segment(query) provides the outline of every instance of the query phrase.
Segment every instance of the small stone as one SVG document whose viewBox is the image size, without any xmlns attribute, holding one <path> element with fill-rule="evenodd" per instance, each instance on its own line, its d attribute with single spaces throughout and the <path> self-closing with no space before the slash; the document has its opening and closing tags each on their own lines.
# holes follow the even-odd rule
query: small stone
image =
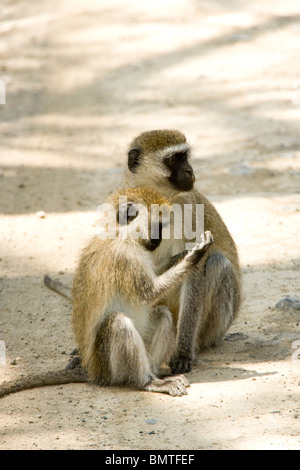
<svg viewBox="0 0 300 470">
<path fill-rule="evenodd" d="M 148 424 L 156 424 L 157 422 L 157 420 L 153 418 L 154 419 L 148 419 L 144 421 Z"/>
<path fill-rule="evenodd" d="M 226 336 L 225 339 L 225 340 L 229 341 L 233 341 L 244 340 L 248 338 L 248 336 L 243 333 L 239 332 L 235 332 L 237 333 L 232 333 Z"/>
<path fill-rule="evenodd" d="M 17 365 L 20 359 L 20 357 L 18 357 L 13 359 L 10 361 L 11 366 L 12 365 Z"/>
<path fill-rule="evenodd" d="M 287 296 L 278 302 L 274 307 L 280 310 L 300 310 L 300 300 L 296 298 Z"/>
<path fill-rule="evenodd" d="M 46 213 L 43 211 L 38 211 L 34 214 L 39 218 L 44 218 L 46 217 Z"/>
</svg>

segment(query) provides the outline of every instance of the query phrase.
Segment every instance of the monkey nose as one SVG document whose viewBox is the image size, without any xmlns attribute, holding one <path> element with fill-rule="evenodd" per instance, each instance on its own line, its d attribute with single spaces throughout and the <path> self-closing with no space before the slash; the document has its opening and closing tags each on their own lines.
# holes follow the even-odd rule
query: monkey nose
<svg viewBox="0 0 300 470">
<path fill-rule="evenodd" d="M 191 168 L 187 168 L 186 171 L 191 177 L 193 183 L 195 180 L 195 176 L 192 169 Z"/>
</svg>

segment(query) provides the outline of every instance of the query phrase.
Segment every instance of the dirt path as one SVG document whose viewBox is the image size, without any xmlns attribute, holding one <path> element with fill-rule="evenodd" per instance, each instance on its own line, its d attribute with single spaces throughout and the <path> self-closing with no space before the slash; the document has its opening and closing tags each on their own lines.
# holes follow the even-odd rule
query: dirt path
<svg viewBox="0 0 300 470">
<path fill-rule="evenodd" d="M 35 371 L 43 371 L 63 367 L 73 346 L 69 303 L 45 288 L 42 281 L 45 272 L 69 284 L 80 249 L 93 231 L 96 208 L 119 182 L 129 141 L 141 131 L 153 128 L 173 127 L 183 129 L 194 148 L 194 166 L 197 176 L 197 187 L 215 204 L 227 223 L 239 247 L 244 275 L 244 301 L 240 316 L 228 333 L 244 333 L 200 356 L 198 366 L 188 375 L 192 384 L 188 396 L 180 398 L 118 389 L 96 388 L 81 383 L 23 392 L 0 400 L 0 449 L 300 449 L 300 360 L 297 354 L 300 338 L 300 310 L 277 310 L 274 305 L 286 295 L 300 298 L 300 10 L 298 1 L 234 1 L 225 3 L 220 1 L 173 0 L 144 2 L 90 1 L 15 2 L 3 0 L 1 7 L 0 38 L 0 78 L 6 85 L 6 105 L 0 105 L 0 186 L 1 190 L 0 317 L 0 340 L 6 344 L 6 364 L 0 364 L 1 381 Z"/>
</svg>

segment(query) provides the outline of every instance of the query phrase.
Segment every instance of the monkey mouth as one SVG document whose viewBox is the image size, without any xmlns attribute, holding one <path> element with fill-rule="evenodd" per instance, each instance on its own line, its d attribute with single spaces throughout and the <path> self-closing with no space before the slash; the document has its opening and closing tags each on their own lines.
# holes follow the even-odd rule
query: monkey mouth
<svg viewBox="0 0 300 470">
<path fill-rule="evenodd" d="M 171 174 L 169 178 L 168 179 L 172 186 L 178 190 L 183 191 L 189 191 L 193 189 L 195 178 L 194 172 L 188 172 L 190 173 L 183 172 L 176 175 Z"/>
<path fill-rule="evenodd" d="M 193 189 L 194 185 L 195 178 L 192 179 L 183 181 L 184 182 L 178 182 L 178 181 L 175 183 L 171 181 L 170 182 L 172 183 L 173 187 L 177 189 L 177 190 L 184 191 L 189 191 Z"/>
</svg>

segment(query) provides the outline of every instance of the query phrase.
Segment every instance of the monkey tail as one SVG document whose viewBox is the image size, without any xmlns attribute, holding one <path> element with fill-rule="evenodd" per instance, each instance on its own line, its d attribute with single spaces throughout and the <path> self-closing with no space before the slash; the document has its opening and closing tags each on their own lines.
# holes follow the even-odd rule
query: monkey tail
<svg viewBox="0 0 300 470">
<path fill-rule="evenodd" d="M 69 300 L 71 300 L 72 296 L 71 295 L 71 290 L 70 288 L 59 281 L 56 281 L 52 279 L 47 275 L 45 275 L 44 278 L 44 284 L 48 287 L 61 295 L 65 297 Z"/>
<path fill-rule="evenodd" d="M 86 373 L 81 367 L 76 367 L 75 369 L 67 370 L 54 371 L 34 375 L 30 375 L 19 379 L 3 382 L 0 386 L 0 398 L 10 394 L 29 389 L 45 386 L 58 385 L 70 383 L 83 383 L 88 381 Z"/>
</svg>

